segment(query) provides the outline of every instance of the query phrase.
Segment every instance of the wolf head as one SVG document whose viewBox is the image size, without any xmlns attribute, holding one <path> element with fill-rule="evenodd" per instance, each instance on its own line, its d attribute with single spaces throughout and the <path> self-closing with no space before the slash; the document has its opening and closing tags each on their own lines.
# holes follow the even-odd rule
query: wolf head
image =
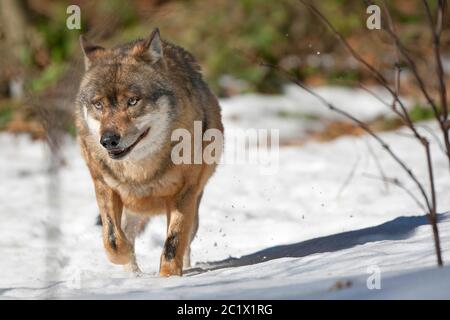
<svg viewBox="0 0 450 320">
<path fill-rule="evenodd" d="M 169 130 L 171 118 L 175 113 L 176 97 L 168 72 L 163 50 L 163 43 L 160 37 L 159 30 L 155 29 L 148 38 L 131 42 L 124 45 L 109 49 L 90 44 L 82 35 L 80 41 L 84 54 L 86 72 L 80 86 L 77 101 L 83 121 L 89 135 L 93 137 L 112 159 L 141 158 L 158 151 L 170 136 Z"/>
</svg>

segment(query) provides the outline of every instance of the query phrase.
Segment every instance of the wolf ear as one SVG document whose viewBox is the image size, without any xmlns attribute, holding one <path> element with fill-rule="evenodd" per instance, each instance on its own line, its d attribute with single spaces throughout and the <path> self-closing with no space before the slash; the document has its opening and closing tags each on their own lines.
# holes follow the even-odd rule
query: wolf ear
<svg viewBox="0 0 450 320">
<path fill-rule="evenodd" d="M 155 28 L 152 32 L 150 36 L 146 39 L 144 43 L 144 47 L 148 55 L 150 56 L 152 63 L 156 63 L 157 62 L 161 59 L 163 58 L 163 51 L 162 42 L 160 37 L 160 33 L 158 28 Z"/>
<path fill-rule="evenodd" d="M 80 35 L 79 39 L 82 50 L 84 55 L 85 69 L 86 70 L 88 70 L 92 64 L 92 63 L 99 55 L 99 54 L 105 50 L 103 47 L 91 44 L 83 35 Z"/>
</svg>

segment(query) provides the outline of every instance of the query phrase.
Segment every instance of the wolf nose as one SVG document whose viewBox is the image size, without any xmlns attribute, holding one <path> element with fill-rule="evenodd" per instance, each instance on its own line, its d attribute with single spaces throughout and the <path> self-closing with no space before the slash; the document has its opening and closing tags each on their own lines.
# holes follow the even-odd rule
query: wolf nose
<svg viewBox="0 0 450 320">
<path fill-rule="evenodd" d="M 117 147 L 120 141 L 120 135 L 117 134 L 117 133 L 106 131 L 101 137 L 100 142 L 103 147 L 107 149 L 111 149 Z"/>
</svg>

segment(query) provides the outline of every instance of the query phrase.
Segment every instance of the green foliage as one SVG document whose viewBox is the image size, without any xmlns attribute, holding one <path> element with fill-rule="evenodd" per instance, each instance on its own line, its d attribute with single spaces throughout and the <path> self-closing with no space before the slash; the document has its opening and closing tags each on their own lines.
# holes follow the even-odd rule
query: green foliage
<svg viewBox="0 0 450 320">
<path fill-rule="evenodd" d="M 65 132 L 67 132 L 70 136 L 75 137 L 76 137 L 77 133 L 77 130 L 75 125 L 72 121 L 72 123 L 69 123 L 65 128 Z"/>
<path fill-rule="evenodd" d="M 123 27 L 128 27 L 136 24 L 138 20 L 136 12 L 136 9 L 132 6 L 130 2 L 126 1 L 116 0 L 103 0 L 99 2 L 100 14 L 108 16 L 117 19 L 116 23 Z"/>
<path fill-rule="evenodd" d="M 3 130 L 7 124 L 12 118 L 13 110 L 13 108 L 11 104 L 6 102 L 2 102 L 1 104 L 0 102 L 0 130 Z"/>
<path fill-rule="evenodd" d="M 283 110 L 278 112 L 277 111 L 277 116 L 281 118 L 299 119 L 306 120 L 318 120 L 321 118 L 317 115 L 301 112 L 292 112 Z"/>
<path fill-rule="evenodd" d="M 201 62 L 208 81 L 216 92 L 220 92 L 219 80 L 222 75 L 229 74 L 248 83 L 247 90 L 269 93 L 279 92 L 284 79 L 271 69 L 261 67 L 257 62 L 262 61 L 274 64 L 278 64 L 288 57 L 300 58 L 303 62 L 299 65 L 290 70 L 304 79 L 321 70 L 305 63 L 305 56 L 327 48 L 323 47 L 335 43 L 335 38 L 300 2 L 292 0 L 269 1 L 265 0 L 242 0 L 238 1 L 217 0 L 213 1 L 178 1 L 179 9 L 172 17 L 167 17 L 160 26 L 165 36 L 192 51 Z M 335 27 L 346 36 L 355 34 L 355 30 L 361 30 L 365 22 L 365 6 L 350 0 L 317 2 L 319 7 Z M 331 78 L 341 77 L 345 81 L 354 79 L 357 75 L 351 73 L 333 76 Z M 322 37 L 317 41 L 319 33 Z"/>
<path fill-rule="evenodd" d="M 288 0 L 273 1 L 253 0 L 231 1 L 218 0 L 213 3 L 193 1 L 183 3 L 184 10 L 178 15 L 176 20 L 164 29 L 168 30 L 169 36 L 172 40 L 184 46 L 194 53 L 202 63 L 206 76 L 214 88 L 218 90 L 218 79 L 225 74 L 231 74 L 235 77 L 246 81 L 249 85 L 249 90 L 253 91 L 257 90 L 269 92 L 274 92 L 278 90 L 280 84 L 275 78 L 271 71 L 260 67 L 253 59 L 258 59 L 270 62 L 277 62 L 282 52 L 287 50 L 286 34 L 291 20 L 290 13 L 287 9 Z M 185 24 L 190 27 L 181 34 L 170 28 L 180 30 Z"/>
<path fill-rule="evenodd" d="M 434 113 L 432 109 L 428 107 L 424 107 L 424 106 L 419 104 L 415 104 L 411 110 L 410 109 L 409 114 L 413 122 L 434 118 Z"/>
<path fill-rule="evenodd" d="M 43 37 L 45 44 L 49 51 L 51 60 L 53 62 L 60 62 L 68 59 L 74 43 L 77 43 L 78 32 L 68 29 L 66 25 L 66 19 L 67 17 L 66 12 L 67 4 L 62 2 L 60 3 L 55 3 L 52 9 L 55 14 L 49 19 L 46 17 L 40 17 L 37 22 L 37 29 Z"/>
<path fill-rule="evenodd" d="M 337 85 L 353 86 L 358 82 L 365 82 L 370 76 L 362 69 L 354 69 L 347 64 L 349 55 L 332 33 L 319 19 L 297 0 L 238 0 L 234 1 L 224 0 L 203 1 L 199 0 L 160 0 L 156 1 L 136 0 L 100 0 L 95 2 L 80 0 L 75 2 L 81 7 L 82 32 L 101 45 L 109 47 L 118 43 L 148 36 L 152 28 L 160 26 L 163 38 L 180 45 L 193 53 L 201 65 L 207 81 L 216 93 L 223 95 L 237 92 L 235 85 L 246 92 L 278 93 L 283 84 L 289 81 L 272 69 L 260 66 L 261 61 L 285 67 L 293 74 L 310 85 L 326 83 Z M 19 60 L 26 73 L 26 88 L 42 96 L 60 80 L 71 64 L 82 62 L 78 39 L 79 31 L 67 29 L 66 25 L 68 0 L 56 1 L 33 2 L 30 6 L 30 26 L 40 33 L 29 46 L 20 52 Z M 377 31 L 368 33 L 365 27 L 366 9 L 364 1 L 346 0 L 312 1 L 330 22 L 365 59 L 375 64 L 380 71 L 391 70 L 394 63 L 384 40 Z M 420 56 L 426 57 L 430 49 L 429 32 L 422 2 L 400 0 L 387 3 L 402 42 Z M 433 111 L 418 104 L 410 110 L 413 122 L 433 118 Z M 18 109 L 0 102 L 0 128 L 7 123 Z M 312 119 L 311 115 L 281 112 L 280 117 Z M 229 79 L 238 79 L 228 88 L 224 87 L 224 75 Z M 437 1 L 429 1 L 432 12 L 436 10 Z M 387 128 L 394 127 L 398 124 L 387 120 L 385 124 Z M 67 131 L 74 133 L 74 127 L 67 127 Z M 443 52 L 448 48 L 448 44 L 443 43 Z M 449 30 L 446 24 L 443 35 Z M 325 57 L 332 57 L 327 64 Z"/>
<path fill-rule="evenodd" d="M 434 111 L 430 108 L 432 107 L 421 105 L 423 104 L 416 103 L 408 112 L 410 117 L 413 122 L 418 122 L 426 120 L 435 119 Z M 378 130 L 387 131 L 391 130 L 396 129 L 403 124 L 401 120 L 397 117 L 381 117 L 375 121 L 376 126 Z M 442 110 L 438 105 L 438 111 Z"/>
<path fill-rule="evenodd" d="M 422 20 L 422 16 L 420 15 L 405 15 L 403 14 L 398 16 L 399 20 L 401 23 L 410 24 L 417 24 L 421 22 Z"/>
<path fill-rule="evenodd" d="M 22 48 L 19 59 L 20 61 L 23 65 L 28 67 L 32 65 L 33 61 L 32 60 L 32 51 L 28 48 Z"/>
<path fill-rule="evenodd" d="M 292 58 L 300 62 L 289 67 L 291 72 L 303 80 L 315 77 L 336 85 L 351 85 L 356 81 L 363 81 L 364 74 L 359 71 L 343 70 L 339 62 L 348 57 L 347 51 L 339 52 L 341 46 L 329 30 L 304 6 L 297 0 L 238 0 L 234 1 L 224 0 L 204 1 L 196 0 L 150 1 L 146 4 L 139 0 L 126 1 L 120 0 L 99 0 L 95 4 L 83 0 L 79 2 L 81 9 L 82 33 L 90 33 L 104 45 L 111 45 L 149 35 L 152 27 L 159 26 L 163 37 L 183 46 L 194 54 L 201 64 L 208 82 L 218 94 L 225 94 L 219 80 L 226 74 L 246 82 L 245 90 L 269 93 L 279 92 L 282 84 L 287 81 L 271 69 L 261 67 L 258 62 L 263 61 L 274 64 L 279 64 Z M 66 25 L 68 0 L 47 3 L 43 14 L 36 15 L 33 22 L 44 40 L 51 63 L 31 84 L 31 89 L 40 91 L 58 80 L 62 64 L 70 64 L 79 53 L 78 44 L 79 31 L 67 29 Z M 381 56 L 375 47 L 368 51 L 367 34 L 365 27 L 366 11 L 365 3 L 352 0 L 326 0 L 313 2 L 336 29 L 349 39 L 359 53 L 366 51 L 376 57 Z M 420 28 L 411 28 L 410 24 L 425 24 L 423 5 L 388 2 L 394 20 L 398 23 L 400 36 L 407 43 L 417 42 Z M 309 63 L 307 58 L 318 51 L 332 55 L 336 62 L 335 66 L 326 68 Z M 20 58 L 23 65 L 33 67 L 34 52 L 25 49 Z M 437 2 L 431 0 L 430 5 L 434 11 Z M 402 24 L 409 27 L 402 31 Z"/>
<path fill-rule="evenodd" d="M 66 65 L 63 63 L 53 63 L 46 68 L 43 72 L 39 74 L 39 76 L 32 79 L 30 85 L 30 90 L 34 92 L 40 92 L 46 88 L 56 83 L 62 75 L 66 69 Z"/>
<path fill-rule="evenodd" d="M 328 18 L 330 22 L 343 36 L 347 36 L 352 34 L 355 30 L 359 29 L 365 25 L 366 11 L 366 6 L 362 2 L 355 6 L 355 1 L 349 0 L 338 0 L 336 1 L 320 1 L 320 3 L 315 3 L 320 9 L 323 14 Z"/>
<path fill-rule="evenodd" d="M 356 82 L 357 83 L 359 79 L 359 75 L 357 71 L 355 70 L 347 70 L 343 71 L 333 71 L 329 73 L 328 78 L 328 82 L 331 84 L 335 85 L 350 86 L 354 86 Z"/>
</svg>

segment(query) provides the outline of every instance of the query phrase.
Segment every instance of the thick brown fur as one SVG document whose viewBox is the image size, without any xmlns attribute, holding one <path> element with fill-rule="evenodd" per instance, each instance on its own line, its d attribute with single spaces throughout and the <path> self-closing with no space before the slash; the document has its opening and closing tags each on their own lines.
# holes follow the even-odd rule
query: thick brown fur
<svg viewBox="0 0 450 320">
<path fill-rule="evenodd" d="M 223 131 L 219 103 L 202 78 L 198 64 L 189 52 L 160 38 L 157 28 L 148 39 L 139 40 L 110 49 L 94 46 L 81 39 L 86 65 L 86 72 L 82 80 L 77 98 L 76 121 L 80 146 L 93 180 L 103 228 L 103 243 L 110 261 L 117 264 L 122 264 L 132 271 L 138 271 L 134 251 L 134 239 L 143 228 L 152 214 L 167 214 L 167 236 L 160 262 L 160 276 L 182 275 L 183 264 L 189 264 L 190 244 L 197 229 L 199 204 L 204 187 L 215 170 L 216 164 L 174 164 L 171 159 L 171 151 L 175 142 L 171 142 L 171 134 L 175 129 L 184 128 L 194 135 L 194 121 L 201 121 L 203 130 L 214 129 Z M 100 142 L 100 137 L 107 131 L 114 131 L 122 137 L 125 145 L 138 138 L 148 121 L 149 132 L 125 158 L 118 160 L 112 159 Z M 138 97 L 139 101 L 135 106 L 126 105 L 131 97 Z"/>
</svg>

